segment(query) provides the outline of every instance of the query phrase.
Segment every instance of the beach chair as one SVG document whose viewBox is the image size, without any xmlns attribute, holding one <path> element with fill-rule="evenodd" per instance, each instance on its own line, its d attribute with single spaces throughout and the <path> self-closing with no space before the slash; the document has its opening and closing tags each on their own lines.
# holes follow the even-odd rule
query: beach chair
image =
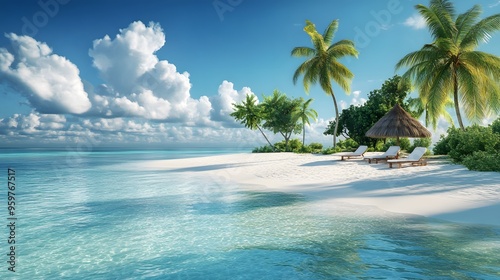
<svg viewBox="0 0 500 280">
<path fill-rule="evenodd" d="M 400 168 L 402 163 L 410 163 L 413 165 L 418 165 L 422 166 L 427 164 L 427 162 L 423 157 L 427 150 L 427 148 L 423 147 L 416 147 L 413 151 L 407 158 L 386 160 L 389 164 L 389 166 L 391 169 L 393 164 L 398 164 L 398 168 Z"/>
<path fill-rule="evenodd" d="M 363 145 L 362 145 L 358 147 L 356 151 L 352 152 L 346 152 L 336 153 L 333 155 L 340 156 L 341 158 L 341 160 L 345 160 L 345 158 L 350 159 L 348 158 L 357 157 L 363 157 L 364 153 L 367 151 L 368 147 Z"/>
<path fill-rule="evenodd" d="M 385 160 L 393 159 L 397 159 L 399 154 L 400 148 L 399 146 L 390 146 L 384 154 L 378 155 L 365 156 L 364 158 L 369 160 L 367 161 L 370 163 L 373 161 L 375 161 L 375 163 L 378 163 L 378 161 Z"/>
</svg>

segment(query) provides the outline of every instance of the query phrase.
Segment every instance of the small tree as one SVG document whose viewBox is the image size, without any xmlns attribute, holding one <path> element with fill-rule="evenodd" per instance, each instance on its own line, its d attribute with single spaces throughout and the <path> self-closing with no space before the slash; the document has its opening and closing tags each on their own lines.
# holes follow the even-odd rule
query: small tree
<svg viewBox="0 0 500 280">
<path fill-rule="evenodd" d="M 263 120 L 262 106 L 257 105 L 257 101 L 255 95 L 247 94 L 245 100 L 240 104 L 233 104 L 234 111 L 230 115 L 246 127 L 252 130 L 258 129 L 272 148 L 275 149 L 271 143 L 261 128 L 260 125 Z"/>
<path fill-rule="evenodd" d="M 314 109 L 309 108 L 309 105 L 312 103 L 313 99 L 309 99 L 306 101 L 302 98 L 299 99 L 300 104 L 295 112 L 295 118 L 297 118 L 302 124 L 302 131 L 303 135 L 302 144 L 305 145 L 305 125 L 310 123 L 309 119 L 312 118 L 313 120 L 317 120 L 318 114 Z"/>
<path fill-rule="evenodd" d="M 264 97 L 264 100 L 262 104 L 264 121 L 263 126 L 264 128 L 268 129 L 274 133 L 278 133 L 283 136 L 286 144 L 286 149 L 288 152 L 289 148 L 288 143 L 292 134 L 296 134 L 301 132 L 301 126 L 298 122 L 297 114 L 294 114 L 300 106 L 300 99 L 290 99 L 285 94 L 275 90 L 272 96 Z"/>
</svg>

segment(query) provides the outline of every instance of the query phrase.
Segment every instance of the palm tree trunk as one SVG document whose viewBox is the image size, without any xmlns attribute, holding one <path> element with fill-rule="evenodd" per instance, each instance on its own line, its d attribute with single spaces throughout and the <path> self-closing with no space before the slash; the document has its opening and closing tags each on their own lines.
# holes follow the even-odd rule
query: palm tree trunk
<svg viewBox="0 0 500 280">
<path fill-rule="evenodd" d="M 337 147 L 336 146 L 336 136 L 338 128 L 338 124 L 339 116 L 337 104 L 336 99 L 332 91 L 330 94 L 332 97 L 334 103 L 335 113 L 336 114 L 335 125 L 333 136 L 333 148 Z"/>
<path fill-rule="evenodd" d="M 273 150 L 274 152 L 275 150 L 275 148 L 274 147 L 269 140 L 265 134 L 260 127 L 260 126 L 257 125 L 257 127 L 262 134 Z"/>
<path fill-rule="evenodd" d="M 428 127 L 429 120 L 428 109 L 427 110 L 428 106 L 426 103 L 425 108 L 425 112 L 424 110 L 425 116 L 425 126 Z"/>
<path fill-rule="evenodd" d="M 305 123 L 303 123 L 303 140 L 302 143 L 304 147 L 305 145 Z"/>
<path fill-rule="evenodd" d="M 458 93 L 458 80 L 455 72 L 454 79 L 454 101 L 455 109 L 456 113 L 460 128 L 463 130 L 465 130 L 462 120 L 459 106 Z"/>
</svg>

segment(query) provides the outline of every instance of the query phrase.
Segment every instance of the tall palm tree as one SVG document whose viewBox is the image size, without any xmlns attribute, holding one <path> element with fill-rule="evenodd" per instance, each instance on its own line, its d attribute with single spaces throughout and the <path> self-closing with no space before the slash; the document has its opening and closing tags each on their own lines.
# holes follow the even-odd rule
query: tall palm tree
<svg viewBox="0 0 500 280">
<path fill-rule="evenodd" d="M 416 5 L 415 7 L 425 20 L 434 40 L 431 44 L 424 45 L 420 50 L 407 54 L 397 63 L 396 68 L 409 67 L 403 77 L 414 81 L 419 90 L 421 98 L 427 101 L 427 108 L 430 116 L 438 116 L 443 113 L 443 104 L 452 96 L 456 114 L 460 127 L 464 129 L 460 108 L 462 107 L 468 119 L 475 122 L 487 116 L 493 111 L 500 112 L 500 86 L 498 82 L 500 78 L 500 57 L 476 50 L 480 42 L 487 42 L 493 32 L 500 30 L 500 13 L 480 20 L 481 7 L 476 5 L 464 13 L 457 16 L 451 1 L 447 0 L 430 0 L 430 6 Z"/>
<path fill-rule="evenodd" d="M 304 57 L 308 59 L 296 69 L 293 78 L 294 85 L 300 76 L 303 75 L 303 82 L 305 90 L 308 93 L 311 84 L 319 83 L 326 94 L 332 97 L 335 109 L 336 121 L 333 137 L 333 146 L 336 147 L 336 137 L 338 126 L 339 113 L 336 99 L 332 87 L 331 80 L 334 80 L 348 95 L 350 91 L 350 83 L 354 75 L 351 72 L 347 67 L 337 60 L 343 57 L 348 56 L 357 57 L 358 53 L 352 41 L 348 40 L 342 40 L 332 44 L 334 35 L 338 28 L 338 20 L 333 20 L 324 31 L 323 35 L 318 33 L 314 24 L 307 19 L 304 30 L 310 37 L 314 47 L 297 47 L 292 50 L 291 55 L 295 57 Z"/>
<path fill-rule="evenodd" d="M 305 125 L 308 124 L 310 125 L 310 118 L 314 120 L 316 120 L 318 116 L 318 114 L 314 109 L 310 108 L 309 107 L 313 100 L 312 98 L 306 101 L 305 102 L 303 98 L 300 98 L 300 105 L 295 112 L 294 115 L 295 118 L 301 121 L 302 125 L 303 139 L 302 144 L 305 145 Z"/>
<path fill-rule="evenodd" d="M 264 137 L 274 151 L 274 147 L 269 140 L 261 128 L 260 125 L 263 119 L 261 108 L 257 104 L 256 96 L 252 94 L 247 94 L 245 100 L 240 104 L 233 104 L 234 110 L 230 115 L 234 117 L 238 121 L 246 127 L 252 130 L 258 129 Z"/>
</svg>

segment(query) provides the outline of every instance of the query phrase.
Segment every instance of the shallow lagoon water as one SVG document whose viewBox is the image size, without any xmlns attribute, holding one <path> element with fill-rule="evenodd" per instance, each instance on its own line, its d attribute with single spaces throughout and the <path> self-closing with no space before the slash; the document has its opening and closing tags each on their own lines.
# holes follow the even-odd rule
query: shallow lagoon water
<svg viewBox="0 0 500 280">
<path fill-rule="evenodd" d="M 414 216 L 388 213 L 366 215 L 372 208 L 350 205 L 339 205 L 334 213 L 315 208 L 314 202 L 301 195 L 275 192 L 253 192 L 244 190 L 236 186 L 201 180 L 188 174 L 163 171 L 146 171 L 139 168 L 141 160 L 191 156 L 196 153 L 143 152 L 117 151 L 78 153 L 38 152 L 0 153 L 0 168 L 5 171 L 9 165 L 16 170 L 18 210 L 16 236 L 17 272 L 9 272 L 5 261 L 0 273 L 0 279 L 300 279 L 500 279 L 500 227 L 450 223 Z M 6 222 L 7 210 L 1 210 L 0 217 Z M 6 205 L 6 196 L 1 196 L 0 205 Z M 3 243 L 2 251 L 7 252 L 7 244 Z M 2 235 L 9 234 L 5 228 Z"/>
</svg>

